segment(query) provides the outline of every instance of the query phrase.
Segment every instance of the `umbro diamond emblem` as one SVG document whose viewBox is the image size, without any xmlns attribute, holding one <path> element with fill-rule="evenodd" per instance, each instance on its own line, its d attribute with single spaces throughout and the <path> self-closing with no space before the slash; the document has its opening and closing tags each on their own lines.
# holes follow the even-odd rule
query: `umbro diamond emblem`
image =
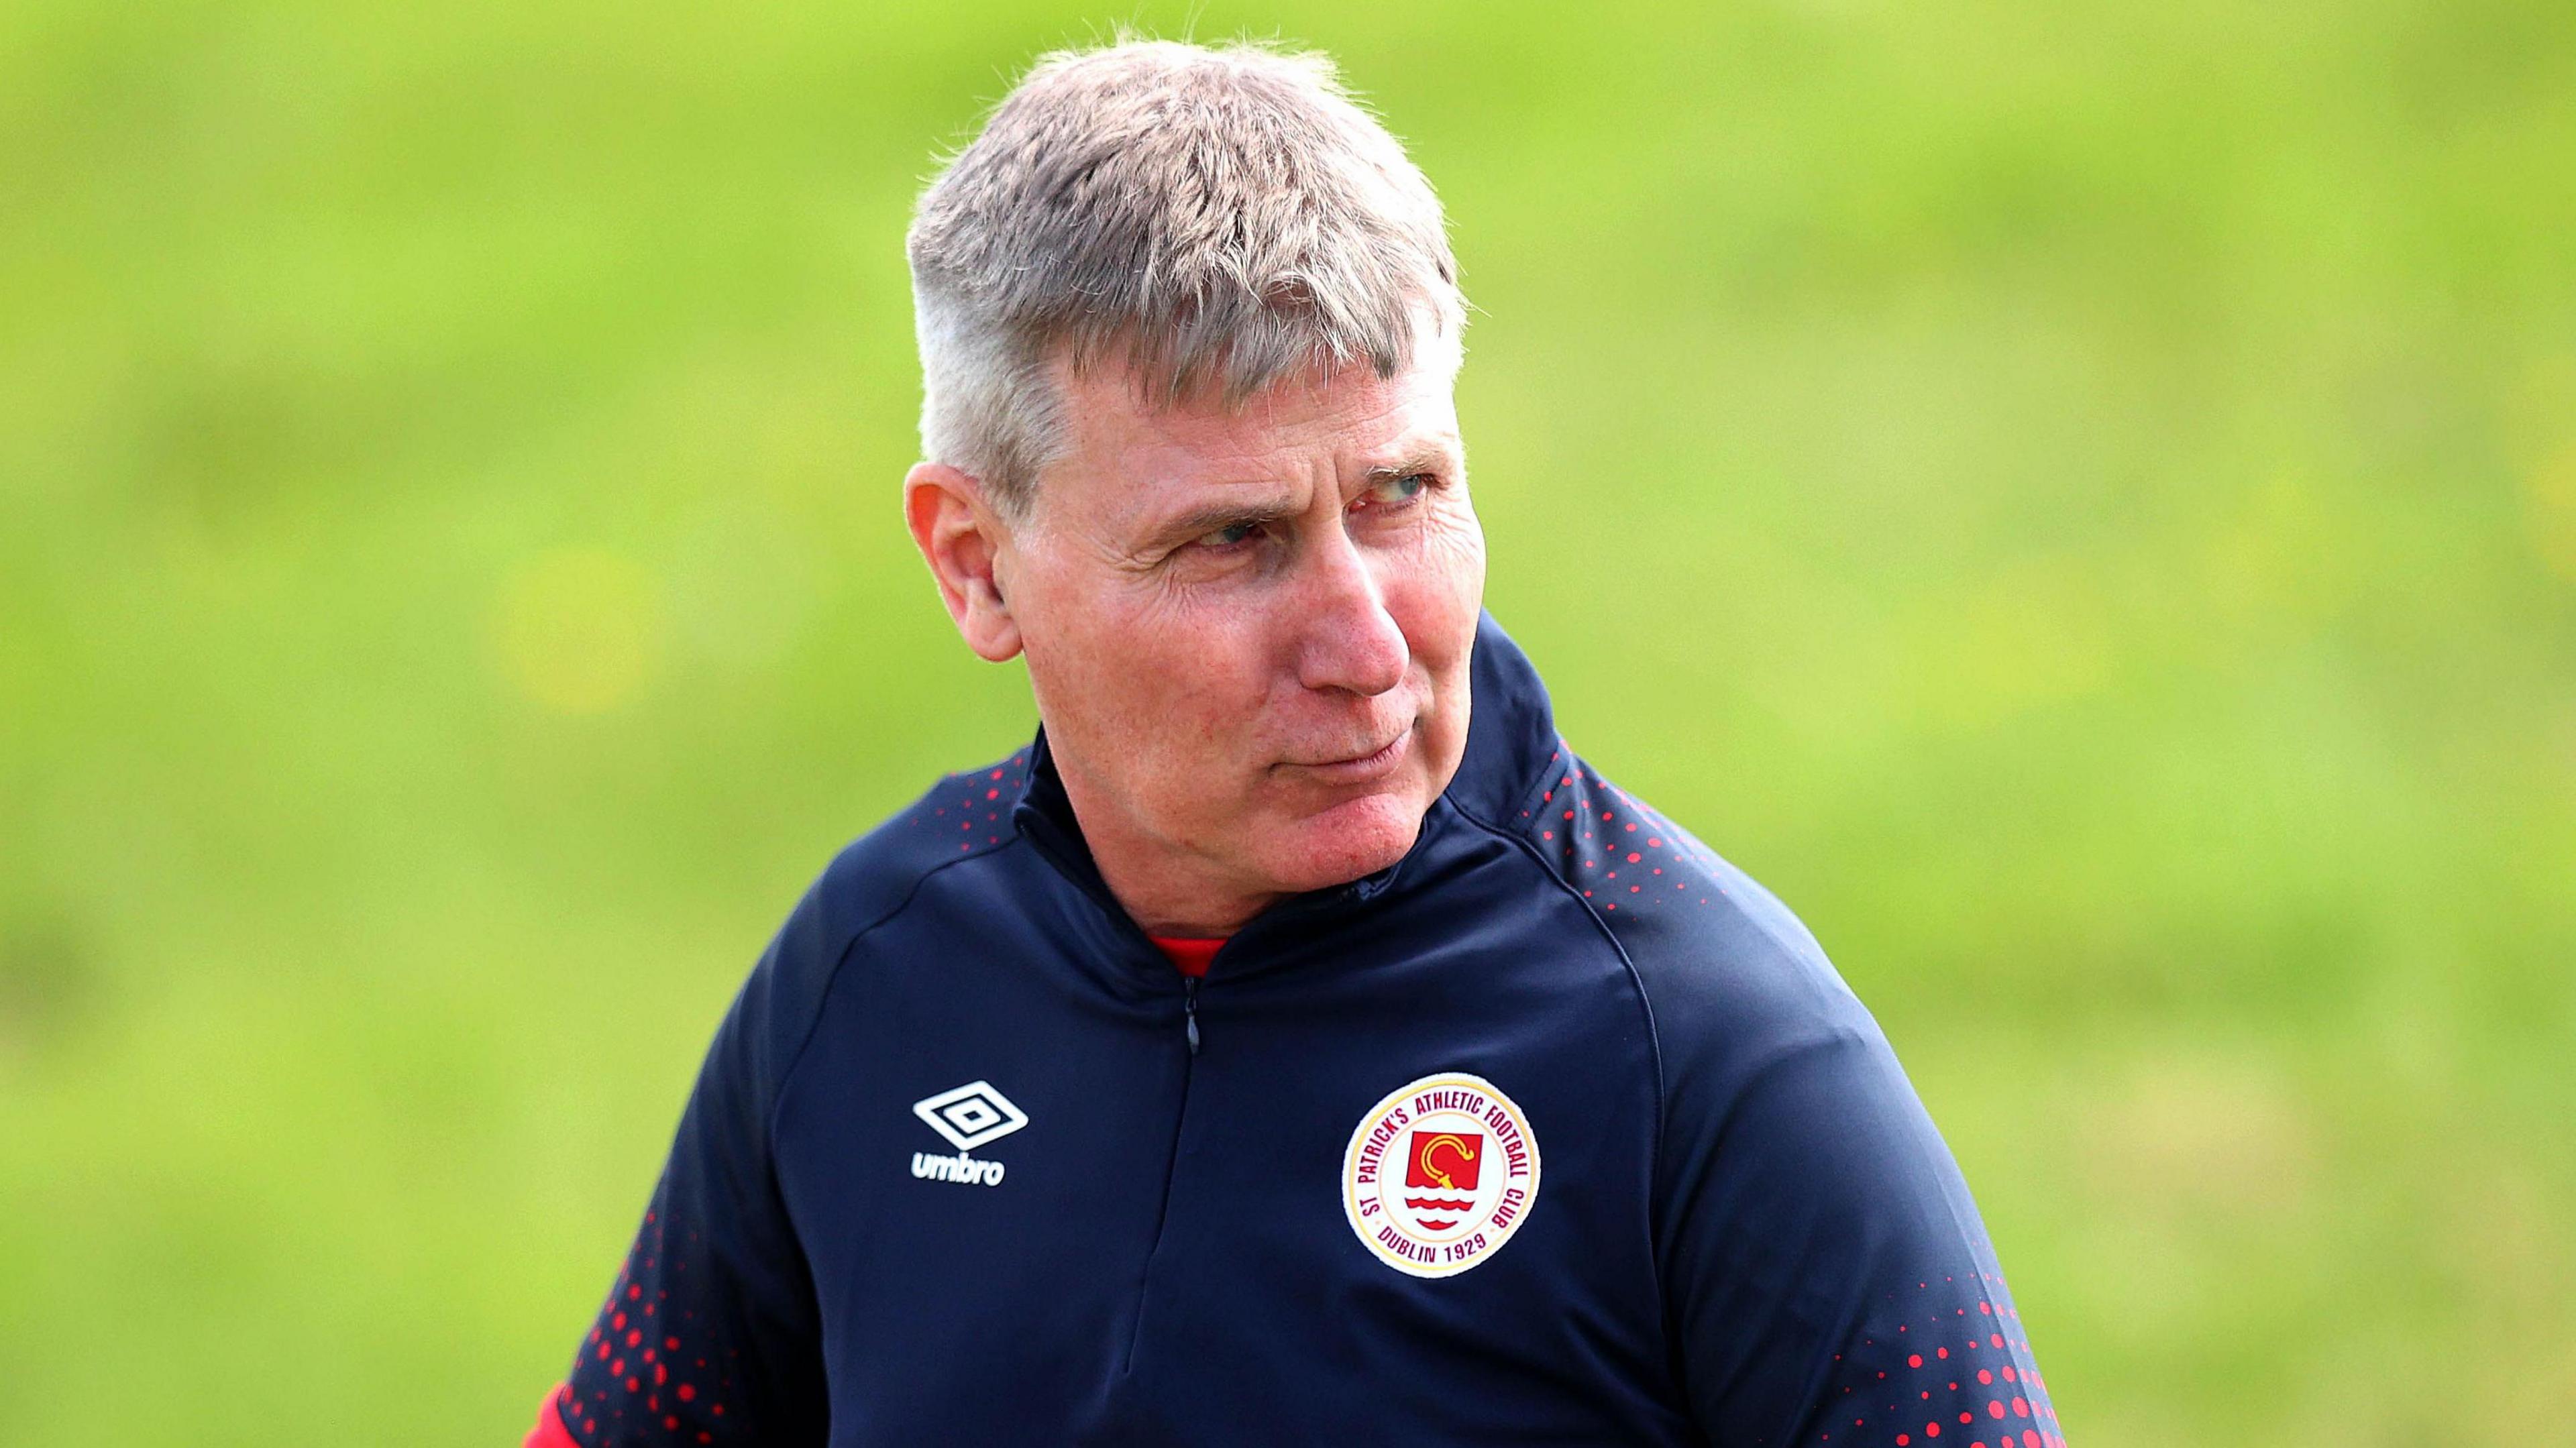
<svg viewBox="0 0 2576 1448">
<path fill-rule="evenodd" d="M 973 1159 L 971 1151 L 1014 1133 L 1029 1124 L 1027 1115 L 987 1081 L 980 1080 L 916 1101 L 912 1109 L 921 1120 L 959 1149 L 955 1157 L 917 1152 L 912 1155 L 912 1174 L 917 1178 L 998 1186 L 1006 1171 L 1002 1162 Z"/>
</svg>

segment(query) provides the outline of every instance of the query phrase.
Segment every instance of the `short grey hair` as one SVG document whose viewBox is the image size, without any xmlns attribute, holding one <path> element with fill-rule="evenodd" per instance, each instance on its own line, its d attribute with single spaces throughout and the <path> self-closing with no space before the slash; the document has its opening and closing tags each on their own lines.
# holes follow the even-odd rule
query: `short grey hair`
<svg viewBox="0 0 2576 1448">
<path fill-rule="evenodd" d="M 1243 42 L 1220 47 L 1131 40 L 1043 56 L 922 194 L 907 240 L 925 388 L 921 432 L 925 457 L 979 477 L 997 508 L 1014 520 L 1026 517 L 1040 470 L 1060 454 L 1066 427 L 1048 369 L 1061 354 L 1078 374 L 1104 361 L 1129 367 L 1149 406 L 1212 394 L 1230 407 L 1287 375 L 1364 360 L 1385 378 L 1409 366 L 1422 328 L 1456 343 L 1466 312 L 1438 198 L 1394 137 L 1342 87 L 1329 58 Z"/>
</svg>

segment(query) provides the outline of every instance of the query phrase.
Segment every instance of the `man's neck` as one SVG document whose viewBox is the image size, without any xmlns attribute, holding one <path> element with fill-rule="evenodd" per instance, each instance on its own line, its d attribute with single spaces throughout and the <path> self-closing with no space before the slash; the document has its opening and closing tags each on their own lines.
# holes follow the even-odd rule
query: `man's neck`
<svg viewBox="0 0 2576 1448">
<path fill-rule="evenodd" d="M 1286 894 L 1254 885 L 1209 860 L 1147 834 L 1090 789 L 1077 770 L 1065 769 L 1059 755 L 1058 773 L 1084 842 L 1104 883 L 1123 909 L 1150 936 L 1209 939 L 1226 937 Z"/>
</svg>

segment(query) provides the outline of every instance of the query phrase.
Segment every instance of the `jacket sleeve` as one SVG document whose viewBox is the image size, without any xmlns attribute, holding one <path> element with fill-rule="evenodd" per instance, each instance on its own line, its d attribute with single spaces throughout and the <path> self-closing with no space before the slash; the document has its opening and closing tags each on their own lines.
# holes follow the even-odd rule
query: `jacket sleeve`
<svg viewBox="0 0 2576 1448">
<path fill-rule="evenodd" d="M 828 975 L 831 949 L 810 894 L 752 972 L 715 1034 L 636 1237 L 565 1382 L 544 1404 L 532 1443 L 597 1448 L 650 1444 L 820 1444 L 826 1440 L 827 1416 L 817 1307 L 807 1262 L 781 1193 L 768 1130 L 778 1087 L 810 1027 L 815 981 Z"/>
<path fill-rule="evenodd" d="M 1982 1224 L 1954 1161 L 1883 1038 L 1865 1017 L 1774 1042 L 1754 1059 L 1696 1071 L 1685 1061 L 1663 1148 L 1664 1216 L 1659 1247 L 1668 1286 L 1668 1315 L 1691 1408 L 1712 1444 L 1853 1448 L 2062 1448 L 2063 1439 Z"/>
</svg>

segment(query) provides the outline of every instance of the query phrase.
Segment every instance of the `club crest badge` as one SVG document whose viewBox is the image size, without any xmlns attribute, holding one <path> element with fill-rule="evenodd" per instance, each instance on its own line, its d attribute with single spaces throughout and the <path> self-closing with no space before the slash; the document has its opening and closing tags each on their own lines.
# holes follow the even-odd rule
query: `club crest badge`
<svg viewBox="0 0 2576 1448">
<path fill-rule="evenodd" d="M 1417 1277 L 1436 1278 L 1462 1273 L 1489 1257 L 1516 1232 L 1536 1200 L 1540 1181 L 1539 1149 L 1520 1108 L 1488 1081 L 1462 1072 L 1421 1077 L 1384 1097 L 1359 1123 L 1349 1142 L 1342 1175 L 1346 1216 L 1362 1243 L 1391 1267 Z"/>
</svg>

